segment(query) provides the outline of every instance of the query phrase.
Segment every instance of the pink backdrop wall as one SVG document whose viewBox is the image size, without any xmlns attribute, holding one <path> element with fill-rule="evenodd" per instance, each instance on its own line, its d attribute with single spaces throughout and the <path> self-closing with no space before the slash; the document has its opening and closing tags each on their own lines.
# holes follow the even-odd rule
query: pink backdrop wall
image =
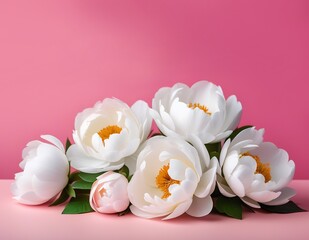
<svg viewBox="0 0 309 240">
<path fill-rule="evenodd" d="M 19 171 L 18 163 L 21 159 L 21 151 L 27 142 L 47 133 L 55 135 L 64 141 L 72 132 L 75 115 L 85 108 L 106 97 L 116 97 L 131 104 L 138 99 L 143 99 L 150 103 L 153 96 L 159 87 L 172 85 L 177 82 L 183 82 L 190 85 L 196 81 L 206 79 L 222 86 L 226 96 L 235 94 L 242 103 L 244 111 L 241 124 L 252 124 L 266 129 L 266 139 L 287 150 L 296 164 L 296 178 L 309 178 L 308 160 L 308 140 L 309 98 L 307 81 L 309 76 L 309 0 L 282 1 L 261 0 L 255 1 L 222 1 L 218 0 L 204 1 L 145 1 L 141 0 L 129 1 L 112 0 L 108 1 L 13 1 L 0 1 L 0 134 L 0 178 L 13 178 L 15 172 Z"/>
</svg>

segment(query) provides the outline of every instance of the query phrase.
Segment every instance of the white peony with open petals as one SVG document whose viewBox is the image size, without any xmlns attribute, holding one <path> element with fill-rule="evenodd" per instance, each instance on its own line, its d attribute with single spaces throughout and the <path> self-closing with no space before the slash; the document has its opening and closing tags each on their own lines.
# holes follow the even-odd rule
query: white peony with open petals
<svg viewBox="0 0 309 240">
<path fill-rule="evenodd" d="M 146 218 L 151 218 L 164 217 L 163 220 L 175 218 L 185 213 L 195 217 L 201 217 L 209 214 L 213 207 L 213 203 L 210 195 L 214 189 L 216 181 L 216 174 L 219 161 L 215 158 L 210 159 L 205 147 L 200 148 L 203 144 L 199 145 L 197 149 L 185 141 L 179 138 L 158 136 L 147 140 L 138 156 L 136 171 L 128 185 L 128 192 L 130 201 L 132 204 L 130 208 L 133 214 Z"/>
<path fill-rule="evenodd" d="M 228 197 L 238 196 L 247 204 L 252 207 L 256 208 L 260 207 L 259 202 L 268 205 L 280 205 L 288 202 L 291 197 L 295 195 L 295 191 L 293 189 L 286 187 L 293 177 L 295 169 L 295 165 L 293 161 L 289 160 L 289 156 L 285 150 L 277 148 L 273 143 L 267 142 L 263 142 L 263 136 L 264 130 L 257 130 L 254 128 L 247 128 L 239 133 L 231 142 L 229 138 L 223 146 L 220 157 L 220 165 L 222 168 L 222 173 L 218 171 L 218 187 L 222 194 Z"/>
<path fill-rule="evenodd" d="M 32 141 L 27 144 L 22 153 L 23 161 L 19 164 L 23 171 L 15 175 L 15 180 L 11 187 L 11 191 L 14 199 L 15 199 L 20 203 L 30 205 L 38 205 L 46 202 L 50 200 L 63 190 L 68 182 L 69 166 L 68 160 L 65 154 L 65 150 L 62 143 L 56 138 L 50 135 L 41 135 L 42 138 L 49 142 L 49 143 L 38 141 Z"/>
<path fill-rule="evenodd" d="M 104 171 L 120 169 L 124 164 L 124 158 L 129 156 L 134 153 L 142 142 L 146 140 L 150 132 L 152 121 L 147 103 L 143 101 L 138 101 L 133 104 L 131 108 L 123 102 L 117 99 L 106 98 L 101 102 L 96 103 L 94 107 L 86 109 L 77 115 L 75 121 L 75 129 L 73 132 L 73 137 L 75 144 L 71 145 L 67 152 L 68 159 L 71 161 L 71 166 L 78 170 L 89 173 L 96 173 Z"/>
<path fill-rule="evenodd" d="M 230 96 L 226 101 L 221 88 L 207 81 L 199 81 L 190 88 L 187 85 L 179 83 L 175 84 L 172 88 L 166 87 L 161 88 L 156 94 L 152 102 L 152 109 L 151 113 L 158 127 L 163 134 L 167 136 L 180 136 L 186 140 L 189 140 L 189 136 L 193 134 L 199 137 L 204 144 L 209 143 L 218 142 L 230 135 L 232 131 L 236 128 L 239 123 L 241 117 L 242 109 L 241 103 L 237 101 L 236 96 Z"/>
</svg>

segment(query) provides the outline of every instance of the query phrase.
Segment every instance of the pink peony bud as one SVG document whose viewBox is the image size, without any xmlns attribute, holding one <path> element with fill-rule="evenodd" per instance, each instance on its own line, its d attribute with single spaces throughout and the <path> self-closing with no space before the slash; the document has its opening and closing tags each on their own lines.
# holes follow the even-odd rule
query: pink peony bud
<svg viewBox="0 0 309 240">
<path fill-rule="evenodd" d="M 124 211 L 129 205 L 129 201 L 128 194 L 127 190 L 128 182 L 127 178 L 121 174 L 110 171 L 99 176 L 92 186 L 90 194 L 90 199 L 89 199 L 91 207 L 96 211 L 100 213 L 114 213 Z"/>
</svg>

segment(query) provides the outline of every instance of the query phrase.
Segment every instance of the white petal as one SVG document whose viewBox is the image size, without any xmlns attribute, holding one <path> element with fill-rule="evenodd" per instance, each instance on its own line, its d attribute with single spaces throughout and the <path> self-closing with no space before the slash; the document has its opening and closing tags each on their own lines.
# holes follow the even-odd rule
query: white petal
<svg viewBox="0 0 309 240">
<path fill-rule="evenodd" d="M 71 163 L 72 167 L 78 170 L 89 173 L 97 173 L 105 170 L 106 167 L 109 166 L 109 163 L 86 155 L 76 144 L 72 144 L 69 148 L 67 152 L 67 156 L 69 160 Z"/>
<path fill-rule="evenodd" d="M 94 149 L 95 150 L 98 152 L 102 151 L 102 150 L 104 147 L 102 140 L 102 138 L 96 133 L 94 134 L 93 135 L 91 139 L 92 141 L 92 146 Z"/>
<path fill-rule="evenodd" d="M 230 147 L 230 151 L 237 150 L 239 151 L 241 148 L 249 144 L 258 145 L 262 143 L 263 139 L 264 129 L 256 130 L 253 126 L 252 128 L 248 128 L 240 132 L 232 141 Z"/>
<path fill-rule="evenodd" d="M 220 155 L 219 162 L 221 167 L 223 166 L 226 156 L 228 150 L 230 145 L 231 140 L 229 139 L 227 139 L 227 140 L 224 144 L 221 150 Z"/>
<path fill-rule="evenodd" d="M 264 204 L 269 205 L 281 205 L 287 203 L 290 199 L 292 197 L 296 194 L 295 190 L 287 187 L 282 189 L 281 188 L 281 193 L 279 197 L 269 202 L 264 202 Z"/>
<path fill-rule="evenodd" d="M 249 206 L 255 208 L 260 208 L 260 207 L 259 203 L 253 200 L 248 197 L 245 197 L 241 198 L 242 201 Z"/>
<path fill-rule="evenodd" d="M 294 175 L 295 169 L 295 163 L 291 160 L 289 160 L 288 154 L 285 150 L 277 148 L 273 143 L 267 142 L 263 142 L 265 143 L 260 144 L 259 148 L 252 150 L 251 153 L 258 156 L 263 163 L 270 163 L 271 173 L 271 180 L 277 183 L 276 184 L 275 188 L 271 188 L 272 191 L 278 191 L 282 188 L 286 186 L 292 179 Z"/>
<path fill-rule="evenodd" d="M 68 177 L 65 175 L 60 175 L 57 180 L 58 181 L 50 181 L 46 182 L 41 180 L 37 177 L 34 175 L 32 179 L 33 190 L 36 194 L 36 195 L 42 199 L 46 199 L 46 201 L 50 200 L 52 198 L 62 191 L 66 185 L 68 181 Z"/>
<path fill-rule="evenodd" d="M 216 138 L 212 140 L 213 143 L 218 142 L 219 142 L 224 139 L 231 135 L 232 131 L 231 129 L 230 131 L 226 131 L 218 134 L 214 137 Z"/>
<path fill-rule="evenodd" d="M 268 202 L 277 198 L 278 198 L 281 193 L 279 192 L 266 191 L 262 191 L 260 192 L 252 192 L 247 194 L 248 197 L 258 202 L 265 203 L 263 202 Z"/>
<path fill-rule="evenodd" d="M 234 152 L 230 152 L 226 158 L 223 166 L 223 172 L 226 179 L 228 179 L 234 170 L 238 163 L 239 157 L 239 155 L 237 151 L 232 151 Z"/>
<path fill-rule="evenodd" d="M 143 101 L 139 100 L 132 105 L 131 108 L 134 113 L 139 121 L 140 125 L 142 129 L 141 136 L 141 142 L 143 142 L 148 136 L 150 132 L 152 123 L 152 118 L 149 112 L 149 108 L 147 103 Z"/>
<path fill-rule="evenodd" d="M 249 157 L 245 157 L 241 158 L 239 163 L 235 168 L 233 172 L 230 177 L 226 179 L 233 192 L 240 197 L 244 197 L 248 191 L 249 187 L 250 188 L 255 176 L 254 174 L 256 167 L 256 162 L 250 157 Z M 248 161 L 243 160 L 246 158 L 247 160 Z M 264 183 L 264 179 L 263 177 L 263 181 Z"/>
<path fill-rule="evenodd" d="M 34 192 L 27 192 L 20 196 L 14 197 L 12 197 L 20 203 L 28 205 L 39 205 L 44 203 L 49 200 L 39 198 Z"/>
<path fill-rule="evenodd" d="M 175 126 L 173 120 L 170 115 L 166 112 L 164 106 L 162 105 L 160 105 L 160 110 L 159 114 L 161 115 L 162 123 L 165 123 L 163 124 L 167 126 L 166 127 L 172 130 L 175 130 Z"/>
<path fill-rule="evenodd" d="M 169 120 L 170 122 L 168 123 L 163 121 L 163 120 L 159 114 L 159 113 L 155 111 L 152 109 L 150 109 L 150 114 L 154 120 L 157 126 L 162 133 L 166 136 L 179 136 L 178 134 L 174 132 L 174 128 L 175 128 L 173 123 L 171 119 Z"/>
<path fill-rule="evenodd" d="M 131 205 L 130 208 L 131 212 L 135 215 L 139 217 L 148 218 L 154 218 L 161 217 L 166 215 L 166 213 L 156 214 L 154 214 L 144 211 L 141 209 L 133 205 Z"/>
<path fill-rule="evenodd" d="M 175 126 L 175 131 L 179 134 L 185 137 L 186 137 L 189 130 L 194 131 L 191 126 L 195 119 L 195 115 L 193 110 L 187 107 L 187 104 L 180 102 L 178 98 L 173 101 L 173 102 L 170 107 L 169 115 L 171 118 Z M 202 111 L 198 110 L 198 114 Z"/>
<path fill-rule="evenodd" d="M 245 195 L 245 189 L 242 181 L 236 177 L 232 175 L 231 176 L 231 177 L 227 179 L 226 180 L 228 184 L 235 194 L 240 197 L 244 197 Z"/>
<path fill-rule="evenodd" d="M 202 171 L 205 171 L 205 168 L 208 168 L 210 163 L 210 157 L 208 152 L 205 146 L 202 142 L 198 137 L 194 135 L 190 135 L 188 139 L 191 144 L 195 147 L 198 152 L 200 159 L 200 160 Z"/>
<path fill-rule="evenodd" d="M 65 152 L 64 146 L 63 145 L 61 141 L 57 138 L 51 135 L 41 135 L 41 139 L 42 138 L 48 141 L 58 147 L 61 151 Z"/>
<path fill-rule="evenodd" d="M 237 102 L 237 99 L 235 95 L 233 95 L 229 97 L 226 102 L 226 115 L 225 124 L 223 128 L 225 130 L 234 130 L 238 125 L 240 121 L 242 112 L 242 106 L 240 102 Z"/>
<path fill-rule="evenodd" d="M 216 181 L 216 174 L 217 168 L 215 167 L 213 167 L 203 174 L 201 178 L 195 193 L 196 196 L 200 198 L 203 198 L 209 195 L 213 192 Z"/>
<path fill-rule="evenodd" d="M 172 159 L 171 161 L 170 159 L 170 163 L 169 167 L 168 172 L 169 175 L 172 179 L 181 181 L 185 179 L 185 173 L 187 166 L 181 161 Z"/>
<path fill-rule="evenodd" d="M 219 175 L 217 175 L 217 181 L 219 190 L 224 196 L 228 197 L 232 197 L 236 196 L 232 190 L 227 184 L 224 178 L 223 178 Z"/>
<path fill-rule="evenodd" d="M 37 148 L 37 155 L 29 161 L 28 160 L 25 166 L 24 171 L 29 174 L 36 175 L 40 179 L 44 181 L 56 181 L 57 183 L 58 176 L 67 175 L 69 168 L 69 164 L 67 159 L 64 153 L 59 149 L 53 145 L 45 143 L 41 143 Z"/>
<path fill-rule="evenodd" d="M 178 205 L 171 214 L 164 218 L 162 219 L 165 220 L 166 220 L 178 217 L 179 216 L 186 212 L 189 208 L 192 202 L 192 199 L 189 200 Z"/>
<path fill-rule="evenodd" d="M 213 207 L 213 202 L 211 197 L 209 196 L 208 196 L 204 198 L 193 197 L 193 201 L 190 207 L 187 211 L 186 213 L 194 217 L 202 217 L 208 215 L 211 211 Z"/>
<path fill-rule="evenodd" d="M 220 98 L 224 99 L 223 93 L 221 87 L 217 86 L 214 84 L 208 81 L 199 81 L 192 85 L 191 90 L 194 95 L 193 99 L 194 101 L 207 106 L 211 112 L 219 111 L 218 110 L 218 98 Z"/>
</svg>

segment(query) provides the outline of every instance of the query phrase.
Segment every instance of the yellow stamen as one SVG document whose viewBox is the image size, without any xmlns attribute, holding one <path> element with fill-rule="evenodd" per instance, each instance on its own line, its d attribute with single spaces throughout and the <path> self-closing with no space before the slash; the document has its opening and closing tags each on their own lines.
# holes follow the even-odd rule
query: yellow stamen
<svg viewBox="0 0 309 240">
<path fill-rule="evenodd" d="M 115 134 L 119 134 L 121 131 L 123 129 L 116 125 L 110 125 L 102 129 L 98 132 L 98 134 L 101 138 L 103 143 L 105 142 L 103 141 L 107 139 L 111 136 L 109 135 Z"/>
<path fill-rule="evenodd" d="M 271 168 L 269 163 L 262 163 L 259 157 L 260 156 L 253 155 L 248 152 L 241 154 L 241 158 L 243 156 L 249 156 L 253 158 L 256 162 L 257 163 L 257 167 L 255 173 L 256 174 L 261 174 L 263 175 L 265 179 L 265 183 L 266 183 L 271 180 Z"/>
<path fill-rule="evenodd" d="M 211 112 L 209 112 L 209 109 L 205 106 L 198 103 L 190 103 L 189 102 L 188 107 L 192 109 L 198 108 L 206 113 L 206 114 L 211 115 Z"/>
<path fill-rule="evenodd" d="M 169 168 L 169 164 L 166 165 L 165 165 L 160 169 L 159 173 L 156 177 L 156 184 L 157 186 L 163 193 L 162 199 L 168 198 L 171 194 L 169 191 L 169 187 L 174 184 L 180 184 L 180 181 L 171 178 L 168 173 Z"/>
</svg>

